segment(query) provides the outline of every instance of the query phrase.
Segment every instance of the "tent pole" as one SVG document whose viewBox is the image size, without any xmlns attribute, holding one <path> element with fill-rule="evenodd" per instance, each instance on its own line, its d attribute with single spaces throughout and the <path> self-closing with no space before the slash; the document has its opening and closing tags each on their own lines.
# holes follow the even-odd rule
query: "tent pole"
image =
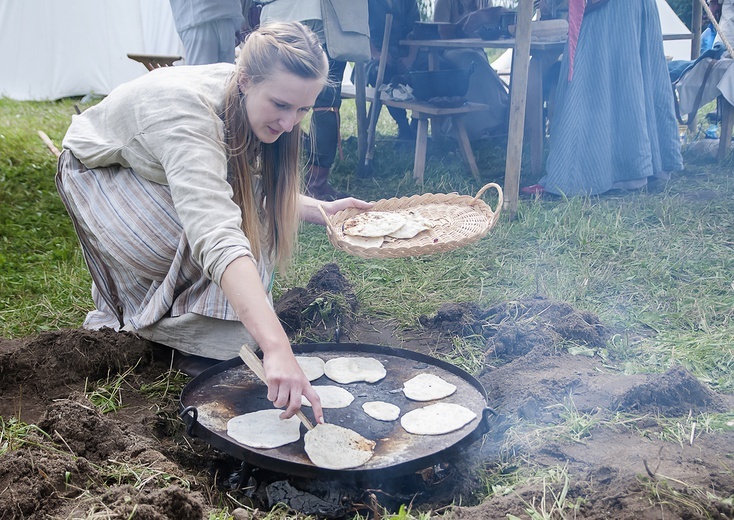
<svg viewBox="0 0 734 520">
<path fill-rule="evenodd" d="M 692 0 L 693 3 L 692 8 L 692 16 L 691 25 L 693 37 L 691 44 L 691 60 L 694 60 L 698 58 L 700 54 L 700 47 L 702 28 L 702 7 L 698 0 Z"/>
<path fill-rule="evenodd" d="M 513 56 L 511 88 L 510 97 L 511 101 L 510 107 L 507 152 L 504 185 L 504 209 L 513 219 L 517 212 L 522 155 L 524 126 L 527 94 L 531 36 L 531 22 L 533 14 L 533 0 L 519 0 L 517 11 L 517 18 Z"/>
</svg>

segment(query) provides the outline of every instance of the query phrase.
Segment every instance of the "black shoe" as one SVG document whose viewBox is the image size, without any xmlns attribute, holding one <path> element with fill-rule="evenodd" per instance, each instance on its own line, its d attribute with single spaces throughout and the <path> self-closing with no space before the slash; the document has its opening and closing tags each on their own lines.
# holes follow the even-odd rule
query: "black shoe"
<svg viewBox="0 0 734 520">
<path fill-rule="evenodd" d="M 196 377 L 206 370 L 222 362 L 221 360 L 218 360 L 195 355 L 187 355 L 176 351 L 174 354 L 173 365 L 173 369 L 177 370 L 191 377 Z"/>
</svg>

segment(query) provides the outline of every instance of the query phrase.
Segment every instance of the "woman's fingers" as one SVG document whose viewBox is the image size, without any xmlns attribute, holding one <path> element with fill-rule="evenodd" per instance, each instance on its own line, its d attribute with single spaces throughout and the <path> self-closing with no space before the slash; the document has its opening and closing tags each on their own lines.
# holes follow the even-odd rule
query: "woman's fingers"
<svg viewBox="0 0 734 520">
<path fill-rule="evenodd" d="M 309 383 L 308 388 L 304 389 L 303 395 L 307 398 L 311 405 L 315 420 L 317 424 L 324 422 L 323 413 L 319 395 L 313 388 Z"/>
<path fill-rule="evenodd" d="M 293 358 L 294 366 L 282 369 L 288 365 L 287 359 L 282 359 L 272 365 L 268 361 L 276 361 L 266 357 L 265 364 L 268 389 L 267 397 L 276 408 L 286 408 L 280 416 L 282 420 L 292 417 L 301 407 L 301 395 L 305 396 L 311 404 L 316 422 L 323 422 L 323 414 L 319 396 L 310 384 L 304 373 Z"/>
<path fill-rule="evenodd" d="M 275 384 L 269 385 L 268 395 L 268 399 L 273 402 L 273 405 L 277 408 L 281 408 L 285 407 L 289 403 L 291 395 L 291 391 L 288 385 L 275 383 Z M 289 415 L 293 415 L 294 412 Z"/>
</svg>

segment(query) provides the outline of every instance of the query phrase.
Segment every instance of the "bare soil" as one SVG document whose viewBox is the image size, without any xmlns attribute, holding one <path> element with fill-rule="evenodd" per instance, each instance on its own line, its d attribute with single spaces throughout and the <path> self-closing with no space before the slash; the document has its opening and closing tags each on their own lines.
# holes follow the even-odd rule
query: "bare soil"
<svg viewBox="0 0 734 520">
<path fill-rule="evenodd" d="M 437 355 L 451 351 L 450 335 L 482 337 L 485 344 L 484 366 L 478 378 L 488 392 L 489 406 L 495 411 L 484 439 L 443 463 L 406 477 L 357 488 L 338 482 L 309 481 L 256 469 L 244 477 L 237 460 L 186 434 L 175 397 L 151 397 L 145 390 L 170 370 L 171 350 L 129 334 L 110 331 L 60 330 L 14 340 L 0 338 L 0 453 L 0 519 L 92 518 L 199 519 L 227 507 L 237 519 L 262 517 L 279 501 L 296 511 L 331 518 L 348 517 L 356 512 L 375 517 L 409 502 L 414 511 L 443 511 L 459 519 L 550 518 L 677 519 L 734 519 L 734 433 L 707 431 L 703 424 L 692 437 L 689 416 L 734 410 L 734 396 L 715 393 L 680 366 L 655 375 L 625 375 L 615 361 L 597 355 L 611 334 L 596 316 L 561 302 L 535 297 L 485 308 L 470 302 L 448 302 L 433 316 L 425 316 L 415 330 L 397 330 L 387 322 L 361 322 L 355 319 L 358 299 L 335 265 L 326 265 L 305 288 L 296 288 L 283 295 L 276 307 L 289 333 L 299 339 L 379 344 Z M 103 415 L 86 397 L 89 391 L 129 370 L 122 387 L 123 408 Z M 485 493 L 481 469 L 500 470 L 506 481 L 495 481 L 495 496 L 482 502 L 477 497 Z M 557 427 L 572 415 L 593 421 L 595 428 L 573 432 Z M 510 488 L 519 463 L 545 477 Z M 680 439 L 661 439 L 663 417 L 679 417 Z M 18 421 L 31 425 L 25 443 L 9 445 L 9 429 Z M 611 420 L 621 415 L 631 418 L 625 425 Z M 579 347 L 572 356 L 568 344 Z M 554 499 L 565 493 L 565 502 Z"/>
</svg>

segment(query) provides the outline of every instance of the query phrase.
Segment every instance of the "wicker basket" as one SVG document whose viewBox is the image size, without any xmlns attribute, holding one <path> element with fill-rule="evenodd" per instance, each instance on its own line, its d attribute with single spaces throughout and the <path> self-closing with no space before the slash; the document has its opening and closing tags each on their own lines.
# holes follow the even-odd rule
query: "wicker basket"
<svg viewBox="0 0 734 520">
<path fill-rule="evenodd" d="M 346 209 L 328 217 L 322 207 L 318 206 L 327 224 L 327 234 L 333 246 L 350 254 L 365 258 L 395 258 L 424 255 L 450 251 L 476 242 L 485 236 L 497 223 L 503 203 L 503 191 L 497 183 L 489 183 L 482 187 L 475 196 L 452 194 L 425 194 L 408 197 L 385 199 L 375 202 L 370 211 L 390 212 L 409 209 L 432 222 L 432 228 L 422 232 L 410 239 L 386 239 L 380 247 L 361 247 L 344 241 L 343 222 L 364 211 L 354 208 Z M 480 197 L 488 188 L 495 188 L 499 194 L 496 210 L 492 210 Z"/>
</svg>

